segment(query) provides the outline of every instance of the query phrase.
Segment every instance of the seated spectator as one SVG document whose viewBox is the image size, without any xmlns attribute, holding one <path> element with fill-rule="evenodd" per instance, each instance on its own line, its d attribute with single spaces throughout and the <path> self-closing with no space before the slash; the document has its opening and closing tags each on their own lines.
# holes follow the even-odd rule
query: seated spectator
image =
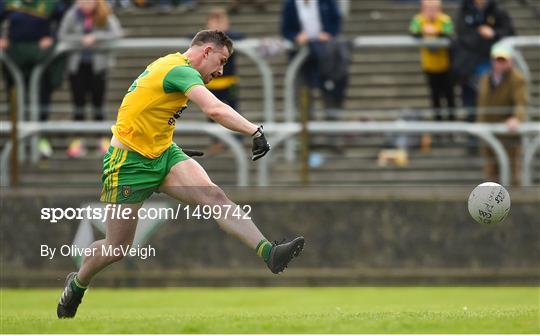
<svg viewBox="0 0 540 336">
<path fill-rule="evenodd" d="M 424 73 L 425 72 L 429 86 L 431 99 L 431 105 L 435 113 L 435 120 L 439 121 L 443 121 L 441 98 L 445 98 L 448 109 L 448 120 L 455 120 L 454 110 L 455 106 L 454 95 L 454 89 L 450 73 L 450 61 L 449 48 L 426 47 L 421 49 L 421 62 Z M 453 34 L 453 26 L 451 18 L 441 11 L 442 0 L 422 0 L 422 6 L 421 13 L 417 14 L 412 20 L 410 26 L 410 32 L 416 37 L 420 37 L 426 39 L 432 38 L 449 37 Z"/>
<path fill-rule="evenodd" d="M 62 21 L 58 34 L 59 40 L 81 42 L 82 50 L 70 54 L 68 62 L 69 77 L 74 108 L 74 121 L 81 121 L 85 120 L 85 106 L 89 95 L 91 99 L 94 120 L 99 121 L 104 120 L 104 108 L 106 85 L 107 71 L 112 61 L 111 55 L 107 52 L 92 50 L 91 47 L 100 42 L 113 40 L 121 37 L 122 33 L 120 25 L 116 17 L 111 13 L 110 8 L 104 0 L 77 0 L 67 13 Z M 67 150 L 69 157 L 79 157 L 85 154 L 86 150 L 82 139 L 78 138 L 72 141 Z M 106 152 L 109 146 L 108 138 L 102 138 L 99 146 L 102 154 Z"/>
<path fill-rule="evenodd" d="M 521 74 L 513 67 L 512 60 L 513 50 L 508 46 L 498 42 L 493 48 L 491 53 L 492 65 L 492 70 L 480 79 L 478 102 L 478 122 L 491 123 L 504 122 L 510 132 L 515 131 L 526 118 L 527 94 L 526 82 Z M 521 138 L 515 134 L 497 136 L 502 143 L 508 153 L 512 175 L 512 184 L 518 187 L 521 183 L 521 171 L 520 167 L 521 149 Z M 482 150 L 486 162 L 484 168 L 486 178 L 491 181 L 498 180 L 499 175 L 494 154 L 487 147 Z"/>
<path fill-rule="evenodd" d="M 0 28 L 7 20 L 7 36 L 0 33 L 0 49 L 5 49 L 7 54 L 23 74 L 25 83 L 28 89 L 30 77 L 34 67 L 46 60 L 54 50 L 56 28 L 66 9 L 66 1 L 56 0 L 35 0 L 31 1 L 9 0 L 0 0 Z M 60 86 L 62 81 L 64 64 L 62 58 L 58 58 L 49 66 L 43 76 L 40 86 L 39 101 L 40 105 L 39 112 L 39 121 L 48 121 L 51 98 L 54 89 Z M 47 138 L 40 138 L 38 146 L 41 155 L 47 157 L 52 156 L 52 148 Z M 4 70 L 9 102 L 14 81 L 9 72 Z M 27 89 L 27 98 L 30 91 Z"/>
</svg>

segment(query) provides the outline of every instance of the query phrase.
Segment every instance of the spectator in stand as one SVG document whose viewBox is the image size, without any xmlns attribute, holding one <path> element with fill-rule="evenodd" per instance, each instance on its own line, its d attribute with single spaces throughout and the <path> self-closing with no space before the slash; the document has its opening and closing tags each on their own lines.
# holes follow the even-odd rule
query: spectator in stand
<svg viewBox="0 0 540 336">
<path fill-rule="evenodd" d="M 53 0 L 35 0 L 31 1 L 9 0 L 0 0 L 0 28 L 7 20 L 7 36 L 0 32 L 0 49 L 4 50 L 22 73 L 27 87 L 34 67 L 41 63 L 49 57 L 54 47 L 56 29 L 67 7 L 67 1 Z M 62 58 L 57 58 L 47 69 L 42 78 L 39 101 L 40 105 L 39 116 L 40 121 L 48 121 L 51 97 L 54 89 L 61 85 L 63 74 L 64 63 Z M 52 155 L 52 149 L 48 139 L 42 138 L 39 141 L 39 150 L 43 156 L 48 157 Z M 11 99 L 11 92 L 14 85 L 13 77 L 5 70 L 8 100 Z"/>
<path fill-rule="evenodd" d="M 457 34 L 457 40 L 454 46 L 453 65 L 454 74 L 461 85 L 462 95 L 462 103 L 468 112 L 467 121 L 474 122 L 476 118 L 475 113 L 477 98 L 478 79 L 490 70 L 490 51 L 492 47 L 496 42 L 505 37 L 514 35 L 514 30 L 512 22 L 507 12 L 500 8 L 497 4 L 495 0 L 463 0 L 459 12 L 456 26 Z"/>
<path fill-rule="evenodd" d="M 422 67 L 426 75 L 430 90 L 431 102 L 432 107 L 435 113 L 435 118 L 438 122 L 443 120 L 441 98 L 445 98 L 448 109 L 448 120 L 455 120 L 454 107 L 455 109 L 454 90 L 450 72 L 450 61 L 449 48 L 426 47 L 421 49 L 421 61 Z M 410 25 L 410 32 L 416 37 L 427 39 L 432 38 L 450 37 L 453 33 L 453 24 L 451 18 L 442 11 L 442 0 L 422 0 L 421 6 L 422 6 L 421 12 L 414 17 Z"/>
<path fill-rule="evenodd" d="M 513 50 L 508 46 L 501 43 L 494 45 L 491 54 L 492 70 L 481 78 L 479 87 L 478 102 L 478 122 L 491 123 L 497 123 L 504 122 L 510 132 L 514 131 L 519 127 L 520 123 L 526 120 L 527 92 L 526 82 L 523 77 L 513 66 L 512 62 Z M 498 136 L 509 156 L 512 174 L 512 184 L 518 187 L 521 183 L 521 171 L 520 167 L 521 149 L 521 137 L 515 134 Z M 494 155 L 490 149 L 484 147 L 482 151 L 485 158 L 484 172 L 489 181 L 495 181 L 499 178 L 498 171 Z"/>
<path fill-rule="evenodd" d="M 309 94 L 307 101 L 312 103 L 312 89 L 319 88 L 321 91 L 325 108 L 326 120 L 338 120 L 340 111 L 343 104 L 348 77 L 348 63 L 350 55 L 346 55 L 346 46 L 337 45 L 336 38 L 341 30 L 341 15 L 334 0 L 285 0 L 282 13 L 281 28 L 282 36 L 299 46 L 307 45 L 311 51 L 301 70 L 302 86 L 307 86 Z M 329 76 L 334 76 L 339 74 L 341 78 L 325 78 Z M 309 108 L 311 112 L 311 103 Z"/>
<path fill-rule="evenodd" d="M 239 111 L 238 104 L 238 89 L 237 85 L 238 81 L 238 77 L 236 74 L 236 65 L 235 54 L 233 53 L 229 58 L 223 69 L 223 75 L 220 77 L 212 79 L 206 86 L 216 97 L 237 111 Z M 239 40 L 244 38 L 244 34 L 233 31 L 230 30 L 230 22 L 229 17 L 225 9 L 220 7 L 215 7 L 210 9 L 207 18 L 206 28 L 209 29 L 223 31 L 233 40 Z M 225 146 L 218 138 L 212 138 L 212 147 L 207 151 L 209 155 L 214 155 L 222 151 Z M 207 119 L 211 122 L 213 122 L 211 119 Z"/>
<path fill-rule="evenodd" d="M 122 32 L 118 19 L 112 14 L 109 6 L 105 0 L 77 0 L 64 17 L 61 24 L 58 35 L 59 40 L 64 41 L 81 42 L 82 50 L 69 54 L 68 63 L 69 77 L 74 108 L 74 121 L 81 121 L 85 119 L 85 108 L 88 95 L 92 104 L 94 120 L 99 121 L 104 120 L 104 108 L 107 74 L 107 70 L 112 64 L 113 58 L 109 53 L 90 49 L 97 43 L 121 38 Z M 86 151 L 85 146 L 81 138 L 77 138 L 72 141 L 68 148 L 67 152 L 70 157 L 79 157 L 85 155 Z M 109 145 L 109 138 L 101 138 L 99 149 L 103 155 L 108 149 Z"/>
</svg>

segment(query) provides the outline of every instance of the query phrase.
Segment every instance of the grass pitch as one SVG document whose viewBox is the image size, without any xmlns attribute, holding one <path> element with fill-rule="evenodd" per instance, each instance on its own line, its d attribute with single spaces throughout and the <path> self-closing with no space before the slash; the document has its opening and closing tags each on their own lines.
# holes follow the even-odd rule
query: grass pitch
<svg viewBox="0 0 540 336">
<path fill-rule="evenodd" d="M 1 289 L 0 313 L 1 317 L 0 333 L 540 333 L 540 322 L 539 309 L 540 287 L 514 288 L 504 287 L 444 288 L 230 288 L 132 289 L 90 289 L 79 309 L 77 317 L 71 320 L 57 320 L 56 315 L 56 305 L 62 289 L 23 290 Z"/>
</svg>

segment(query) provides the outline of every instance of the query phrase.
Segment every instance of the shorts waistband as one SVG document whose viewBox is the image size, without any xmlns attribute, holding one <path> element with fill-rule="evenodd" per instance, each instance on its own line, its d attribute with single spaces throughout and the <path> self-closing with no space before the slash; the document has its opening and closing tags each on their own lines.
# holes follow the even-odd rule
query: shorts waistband
<svg viewBox="0 0 540 336">
<path fill-rule="evenodd" d="M 108 151 L 108 152 L 111 156 L 116 149 L 117 155 L 124 155 L 127 151 L 127 159 L 131 159 L 144 160 L 152 161 L 152 159 L 150 159 L 142 155 L 137 152 L 123 149 L 110 145 Z"/>
</svg>

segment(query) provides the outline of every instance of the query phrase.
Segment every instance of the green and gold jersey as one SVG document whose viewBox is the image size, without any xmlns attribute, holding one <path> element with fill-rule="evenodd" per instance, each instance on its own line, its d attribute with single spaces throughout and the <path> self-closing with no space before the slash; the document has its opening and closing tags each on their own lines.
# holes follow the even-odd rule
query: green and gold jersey
<svg viewBox="0 0 540 336">
<path fill-rule="evenodd" d="M 188 59 L 180 53 L 174 53 L 160 58 L 149 65 L 141 75 L 131 85 L 120 106 L 116 123 L 112 128 L 113 134 L 123 143 L 147 158 L 154 159 L 160 156 L 172 143 L 173 136 L 176 120 L 189 101 L 185 94 L 196 85 L 204 85 L 202 78 L 197 70 L 191 67 Z"/>
<path fill-rule="evenodd" d="M 421 48 L 421 56 L 422 68 L 429 73 L 441 73 L 449 70 L 450 66 L 449 48 Z M 416 15 L 412 20 L 410 26 L 410 32 L 414 34 L 421 34 L 425 26 L 429 25 L 436 29 L 438 34 L 442 34 L 446 36 L 453 34 L 454 30 L 452 20 L 447 14 L 439 13 L 434 21 L 430 20 L 421 14 Z"/>
</svg>

